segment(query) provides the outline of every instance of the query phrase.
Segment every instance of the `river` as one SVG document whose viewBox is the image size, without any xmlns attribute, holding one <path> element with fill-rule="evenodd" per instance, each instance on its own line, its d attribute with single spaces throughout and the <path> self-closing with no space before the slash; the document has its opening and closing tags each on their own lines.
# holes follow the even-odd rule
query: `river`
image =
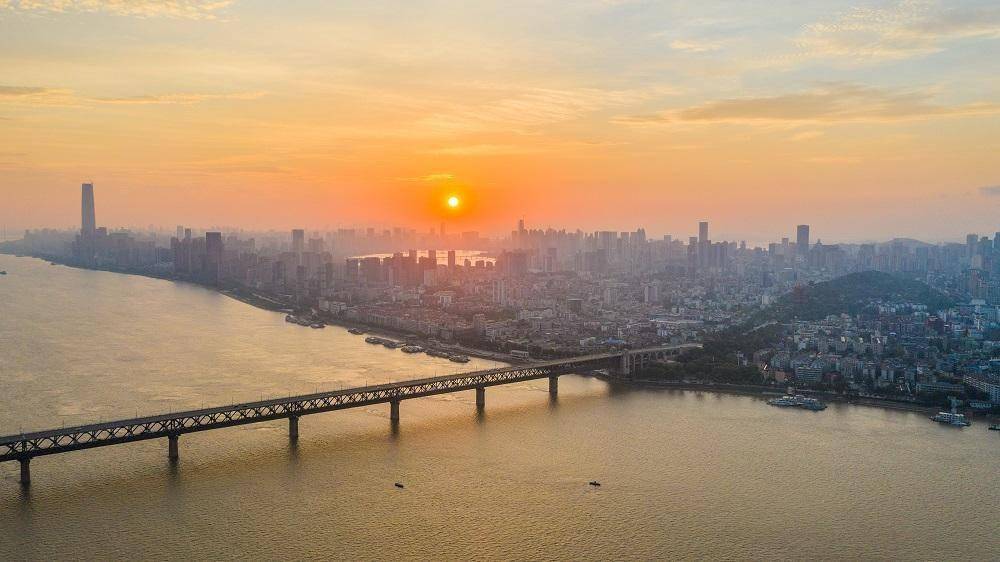
<svg viewBox="0 0 1000 562">
<path fill-rule="evenodd" d="M 487 389 L 485 414 L 477 415 L 472 391 L 402 402 L 399 430 L 390 430 L 388 404 L 303 417 L 298 444 L 290 444 L 283 421 L 180 436 L 180 463 L 169 465 L 164 439 L 36 458 L 32 463 L 32 486 L 20 488 L 17 463 L 0 463 L 0 559 L 435 559 L 651 559 L 674 558 L 751 559 L 997 559 L 1000 552 L 999 486 L 1000 436 L 980 424 L 962 430 L 932 423 L 922 414 L 838 403 L 819 413 L 773 409 L 756 397 L 613 386 L 593 378 L 566 375 L 560 381 L 558 400 L 549 401 L 546 380 Z M 0 351 L 0 434 L 350 386 L 421 377 L 498 365 L 475 357 L 468 365 L 368 345 L 339 326 L 316 330 L 285 323 L 282 314 L 257 309 L 202 287 L 142 277 L 53 266 L 39 259 L 0 257 Z"/>
</svg>

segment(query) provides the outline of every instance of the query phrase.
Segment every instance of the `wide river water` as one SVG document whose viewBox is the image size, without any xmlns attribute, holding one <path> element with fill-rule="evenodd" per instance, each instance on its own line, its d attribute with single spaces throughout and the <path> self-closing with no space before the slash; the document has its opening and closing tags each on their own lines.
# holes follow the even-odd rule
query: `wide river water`
<svg viewBox="0 0 1000 562">
<path fill-rule="evenodd" d="M 399 430 L 392 432 L 386 405 L 302 417 L 298 445 L 290 445 L 285 421 L 180 436 L 180 463 L 169 465 L 165 439 L 35 458 L 30 489 L 20 488 L 17 463 L 0 463 L 0 560 L 35 559 L 574 559 L 1000 559 L 1000 436 L 980 423 L 963 430 L 931 423 L 923 414 L 837 404 L 820 413 L 771 409 L 760 398 L 612 386 L 593 378 L 562 376 L 557 400 L 549 401 L 546 380 L 487 389 L 485 414 L 477 416 L 472 391 L 402 402 Z M 286 323 L 281 314 L 257 309 L 204 288 L 141 277 L 52 266 L 40 259 L 0 257 L 0 351 L 0 434 L 350 386 L 434 375 L 497 365 L 477 358 L 465 365 L 373 346 L 337 327 L 315 330 Z"/>
</svg>

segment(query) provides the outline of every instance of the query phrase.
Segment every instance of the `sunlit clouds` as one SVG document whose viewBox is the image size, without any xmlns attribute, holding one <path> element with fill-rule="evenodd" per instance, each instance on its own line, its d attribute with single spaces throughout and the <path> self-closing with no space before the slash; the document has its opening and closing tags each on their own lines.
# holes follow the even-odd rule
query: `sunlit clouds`
<svg viewBox="0 0 1000 562">
<path fill-rule="evenodd" d="M 660 2 L 297 3 L 288 5 L 243 1 L 0 0 L 0 169 L 5 177 L 0 219 L 9 228 L 74 225 L 73 191 L 86 178 L 100 186 L 102 220 L 110 226 L 184 223 L 274 228 L 353 225 L 430 227 L 447 216 L 452 228 L 504 233 L 521 216 L 533 224 L 683 234 L 701 217 L 735 234 L 769 239 L 789 225 L 807 222 L 834 239 L 895 233 L 938 238 L 994 228 L 1000 199 L 984 188 L 1000 181 L 995 155 L 1000 151 L 1000 13 L 995 2 L 744 3 Z M 459 197 L 458 212 L 449 212 L 451 196 Z"/>
</svg>

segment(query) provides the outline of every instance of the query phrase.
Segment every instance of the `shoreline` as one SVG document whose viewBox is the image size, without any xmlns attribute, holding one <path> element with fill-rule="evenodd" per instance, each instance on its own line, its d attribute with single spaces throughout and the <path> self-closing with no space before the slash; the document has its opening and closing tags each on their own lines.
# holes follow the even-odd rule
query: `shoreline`
<svg viewBox="0 0 1000 562">
<path fill-rule="evenodd" d="M 294 313 L 295 307 L 260 295 L 248 289 L 215 287 L 167 275 L 157 275 L 150 272 L 93 268 L 65 262 L 55 256 L 18 255 L 7 252 L 0 252 L 6 255 L 36 259 L 77 269 L 134 275 L 154 279 L 198 286 L 259 309 L 280 313 Z M 649 379 L 618 379 L 605 375 L 596 375 L 607 382 L 649 388 L 684 390 L 743 396 L 779 396 L 785 394 L 785 388 L 745 385 L 731 385 L 723 383 L 691 383 L 664 381 Z M 846 396 L 826 391 L 814 391 L 803 389 L 799 392 L 823 398 L 825 401 L 934 415 L 940 409 L 932 406 L 867 397 Z M 502 353 L 473 348 L 456 343 L 436 346 L 472 357 L 513 365 L 530 365 L 533 361 L 508 356 Z M 322 319 L 325 324 L 342 328 L 346 330 L 353 328 L 364 329 L 366 333 L 401 340 L 413 335 L 390 329 L 345 320 L 327 315 Z M 988 423 L 1000 423 L 1000 416 L 972 413 L 969 417 L 975 420 L 982 420 Z M 417 335 L 421 343 L 426 346 L 429 338 Z"/>
<path fill-rule="evenodd" d="M 628 384 L 641 387 L 671 390 L 696 391 L 739 396 L 781 396 L 787 393 L 787 387 L 783 389 L 772 387 L 745 385 L 729 385 L 721 383 L 693 383 L 662 381 L 647 379 L 628 380 Z M 940 411 L 939 407 L 867 397 L 848 396 L 822 391 L 813 391 L 806 389 L 797 389 L 798 392 L 835 403 L 925 414 L 929 417 Z M 990 424 L 1000 422 L 1000 416 L 965 411 L 968 418 Z M 601 377 L 610 382 L 624 382 L 610 377 Z"/>
<path fill-rule="evenodd" d="M 31 255 L 27 254 L 21 255 L 0 251 L 0 254 L 36 259 L 76 269 L 138 276 L 147 278 L 192 285 L 206 289 L 259 309 L 286 314 L 294 314 L 296 306 L 280 302 L 256 293 L 252 290 L 239 287 L 225 288 L 208 285 L 166 274 L 158 274 L 154 272 L 89 267 L 68 262 L 56 256 Z M 472 357 L 504 363 L 510 365 L 531 363 L 506 354 L 472 347 L 456 343 L 446 343 L 437 347 Z M 349 329 L 354 328 L 363 329 L 369 334 L 383 336 L 387 338 L 401 340 L 414 335 L 390 329 L 342 319 L 327 314 L 321 317 L 325 324 Z M 429 345 L 430 338 L 417 335 L 422 345 Z"/>
</svg>

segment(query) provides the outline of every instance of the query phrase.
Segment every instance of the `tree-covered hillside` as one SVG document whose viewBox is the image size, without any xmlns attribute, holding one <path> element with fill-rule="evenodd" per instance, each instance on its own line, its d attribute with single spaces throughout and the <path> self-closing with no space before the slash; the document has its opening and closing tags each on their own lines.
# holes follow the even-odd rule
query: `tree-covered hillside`
<svg viewBox="0 0 1000 562">
<path fill-rule="evenodd" d="M 755 314 L 746 325 L 753 326 L 769 321 L 786 322 L 796 319 L 805 320 L 818 320 L 832 314 L 857 314 L 874 301 L 892 302 L 905 301 L 925 305 L 932 311 L 952 306 L 953 302 L 945 295 L 922 282 L 901 276 L 874 271 L 867 271 L 850 274 L 828 281 L 802 286 L 781 297 L 772 305 Z"/>
</svg>

